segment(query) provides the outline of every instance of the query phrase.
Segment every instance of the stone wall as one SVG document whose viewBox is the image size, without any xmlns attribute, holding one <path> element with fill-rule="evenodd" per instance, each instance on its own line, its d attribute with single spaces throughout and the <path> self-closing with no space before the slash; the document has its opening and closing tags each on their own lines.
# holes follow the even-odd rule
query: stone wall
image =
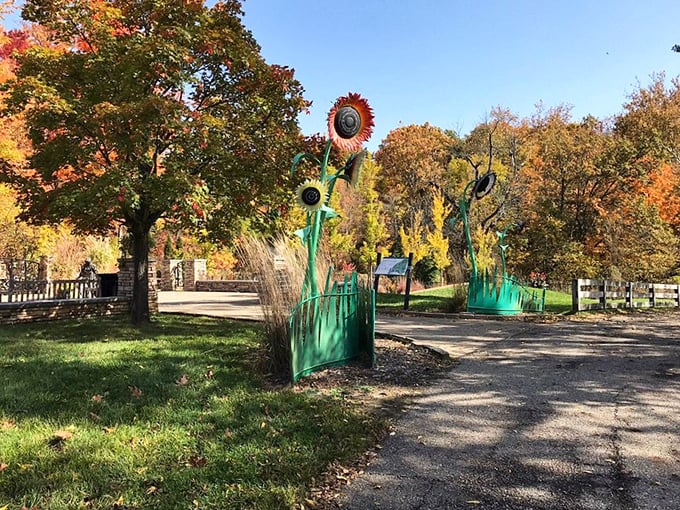
<svg viewBox="0 0 680 510">
<path fill-rule="evenodd" d="M 257 280 L 200 280 L 196 282 L 195 287 L 196 291 L 221 292 L 257 292 Z"/>
<path fill-rule="evenodd" d="M 0 324 L 6 325 L 18 323 L 48 321 L 66 319 L 100 317 L 129 314 L 129 299 L 117 297 L 109 298 L 99 298 L 76 300 L 55 300 L 33 301 L 14 303 L 0 303 Z"/>
</svg>

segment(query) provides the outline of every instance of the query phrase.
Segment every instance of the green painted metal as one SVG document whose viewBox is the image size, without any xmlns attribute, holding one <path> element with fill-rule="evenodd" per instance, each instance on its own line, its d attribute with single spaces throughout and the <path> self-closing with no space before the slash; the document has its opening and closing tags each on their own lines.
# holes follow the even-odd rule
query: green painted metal
<svg viewBox="0 0 680 510">
<path fill-rule="evenodd" d="M 494 315 L 514 315 L 524 312 L 543 312 L 545 300 L 545 288 L 539 293 L 538 289 L 529 289 L 520 282 L 513 276 L 508 276 L 506 269 L 506 252 L 508 245 L 504 243 L 508 230 L 515 225 L 509 225 L 501 232 L 497 232 L 501 263 L 500 274 L 496 266 L 493 274 L 487 271 L 480 273 L 477 266 L 476 256 L 470 230 L 469 219 L 469 210 L 475 198 L 480 199 L 487 194 L 495 181 L 495 176 L 489 187 L 483 195 L 478 196 L 476 192 L 479 184 L 486 176 L 468 182 L 459 202 L 459 207 L 472 267 L 469 281 L 467 307 L 467 312 Z"/>
<path fill-rule="evenodd" d="M 514 278 L 496 274 L 491 274 L 485 271 L 470 278 L 468 290 L 467 312 L 494 315 L 514 315 L 524 312 L 543 312 L 545 299 L 545 289 L 535 289 L 527 288 Z"/>
<path fill-rule="evenodd" d="M 301 300 L 292 311 L 289 318 L 289 336 L 291 348 L 291 376 L 293 383 L 300 378 L 320 369 L 345 364 L 364 355 L 373 367 L 375 360 L 374 342 L 375 332 L 375 292 L 369 285 L 359 285 L 356 273 L 346 276 L 341 284 L 331 282 L 332 269 L 328 272 L 323 293 L 319 292 L 316 274 L 316 256 L 322 234 L 323 225 L 326 220 L 337 216 L 336 212 L 327 205 L 338 179 L 350 181 L 347 171 L 358 153 L 350 155 L 344 166 L 334 173 L 328 173 L 328 165 L 332 143 L 330 139 L 326 146 L 324 157 L 320 160 L 307 152 L 294 156 L 291 174 L 295 172 L 297 165 L 305 159 L 314 162 L 320 166 L 320 176 L 318 182 L 327 187 L 327 195 L 316 210 L 308 210 L 306 227 L 295 232 L 306 247 L 308 259 L 303 286 Z"/>
<path fill-rule="evenodd" d="M 333 282 L 331 288 L 327 289 L 331 278 L 327 278 L 326 288 L 323 294 L 311 296 L 301 301 L 293 310 L 289 319 L 289 326 L 291 345 L 291 376 L 293 382 L 315 371 L 333 366 L 343 365 L 364 355 L 373 367 L 375 360 L 374 342 L 375 338 L 375 295 L 373 289 L 359 284 L 356 273 L 345 275 L 343 283 Z"/>
</svg>

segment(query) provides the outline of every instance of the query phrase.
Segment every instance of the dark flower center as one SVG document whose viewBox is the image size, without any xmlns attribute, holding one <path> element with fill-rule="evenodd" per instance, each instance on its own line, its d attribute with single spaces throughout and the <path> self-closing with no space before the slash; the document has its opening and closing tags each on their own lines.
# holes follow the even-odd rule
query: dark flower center
<svg viewBox="0 0 680 510">
<path fill-rule="evenodd" d="M 334 121 L 334 128 L 338 135 L 343 138 L 348 139 L 353 137 L 359 133 L 361 126 L 361 117 L 359 112 L 352 106 L 343 106 L 336 113 Z"/>
<path fill-rule="evenodd" d="M 301 198 L 304 203 L 309 206 L 313 206 L 319 203 L 321 199 L 321 193 L 317 188 L 313 187 L 308 187 L 303 190 L 301 194 Z"/>
<path fill-rule="evenodd" d="M 489 193 L 494 186 L 496 178 L 495 174 L 492 172 L 488 172 L 478 181 L 474 188 L 474 193 L 477 199 L 481 199 Z"/>
</svg>

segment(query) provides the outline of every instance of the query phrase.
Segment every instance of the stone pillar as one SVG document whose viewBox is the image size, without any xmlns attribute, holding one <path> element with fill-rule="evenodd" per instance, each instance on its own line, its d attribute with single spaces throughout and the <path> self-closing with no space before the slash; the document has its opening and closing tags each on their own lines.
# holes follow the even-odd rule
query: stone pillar
<svg viewBox="0 0 680 510">
<path fill-rule="evenodd" d="M 161 275 L 159 285 L 161 291 L 172 291 L 182 287 L 183 283 L 183 278 L 181 282 L 176 282 L 177 272 L 181 275 L 182 267 L 181 269 L 182 260 L 176 259 L 163 259 L 160 264 L 161 269 L 160 270 Z"/>
<path fill-rule="evenodd" d="M 119 259 L 118 288 L 118 296 L 123 297 L 132 298 L 134 277 L 134 264 L 133 259 L 129 258 Z M 148 263 L 148 270 L 149 290 L 148 295 L 149 309 L 150 313 L 158 313 L 158 298 L 157 287 L 156 260 L 150 259 Z"/>
<path fill-rule="evenodd" d="M 204 259 L 191 259 L 183 261 L 184 279 L 184 291 L 194 291 L 196 288 L 196 281 L 206 279 L 207 271 L 207 261 Z"/>
</svg>

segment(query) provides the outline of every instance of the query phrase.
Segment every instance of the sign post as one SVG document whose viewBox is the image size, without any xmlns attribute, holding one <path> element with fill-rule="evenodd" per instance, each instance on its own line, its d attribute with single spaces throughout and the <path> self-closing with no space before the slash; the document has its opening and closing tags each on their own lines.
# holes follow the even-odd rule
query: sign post
<svg viewBox="0 0 680 510">
<path fill-rule="evenodd" d="M 409 304 L 411 281 L 413 255 L 411 252 L 407 258 L 400 258 L 390 257 L 382 258 L 380 253 L 378 256 L 378 264 L 375 273 L 374 288 L 377 294 L 379 279 L 380 275 L 393 276 L 406 276 L 406 283 L 404 305 L 404 311 L 408 310 Z"/>
</svg>

